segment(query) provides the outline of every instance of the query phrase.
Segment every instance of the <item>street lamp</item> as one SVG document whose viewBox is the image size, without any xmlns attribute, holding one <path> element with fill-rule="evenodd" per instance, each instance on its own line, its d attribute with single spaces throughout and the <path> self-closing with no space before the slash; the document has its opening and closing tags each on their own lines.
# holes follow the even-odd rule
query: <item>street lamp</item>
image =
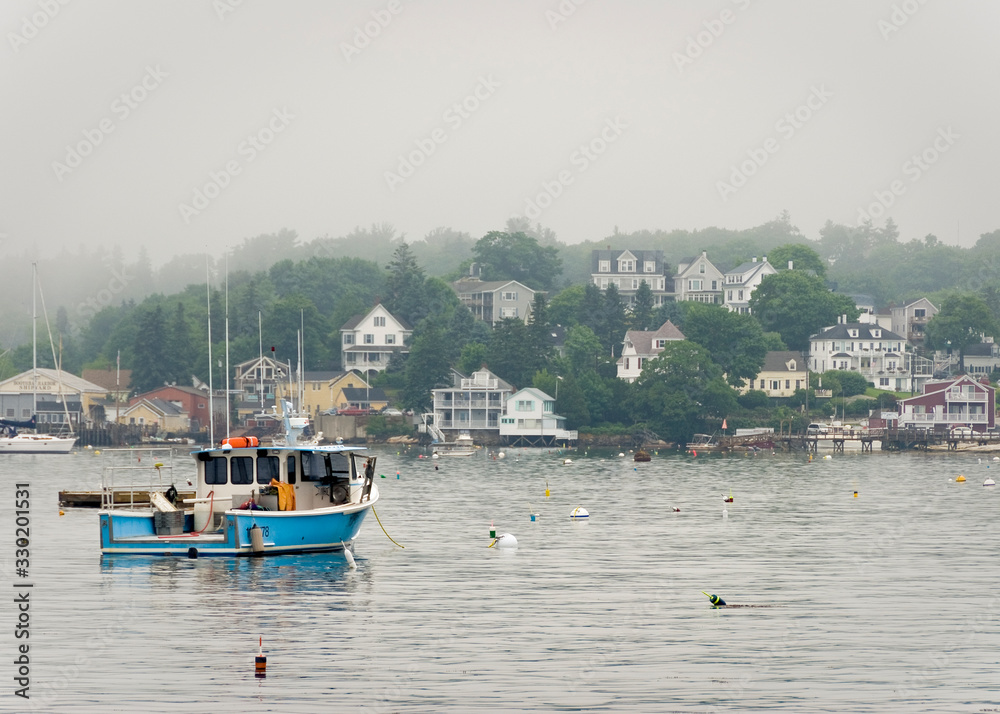
<svg viewBox="0 0 1000 714">
<path fill-rule="evenodd" d="M 947 347 L 948 359 L 948 365 L 947 369 L 948 369 L 947 375 L 950 379 L 951 376 L 952 360 L 951 344 L 952 344 L 951 340 L 947 340 L 946 343 Z"/>
</svg>

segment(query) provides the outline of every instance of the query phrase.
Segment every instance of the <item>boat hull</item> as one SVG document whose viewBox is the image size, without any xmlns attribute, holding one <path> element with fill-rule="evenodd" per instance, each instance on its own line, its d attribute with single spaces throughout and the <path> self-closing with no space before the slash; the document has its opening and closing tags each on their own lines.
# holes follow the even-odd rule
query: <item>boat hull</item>
<svg viewBox="0 0 1000 714">
<path fill-rule="evenodd" d="M 75 437 L 69 438 L 26 435 L 0 438 L 0 453 L 38 454 L 49 453 L 66 454 L 70 452 L 77 441 Z"/>
<path fill-rule="evenodd" d="M 371 500 L 361 504 L 309 511 L 258 511 L 230 510 L 223 513 L 219 530 L 198 534 L 156 535 L 153 511 L 131 511 L 113 510 L 100 512 L 101 550 L 103 554 L 125 554 L 192 557 L 213 556 L 239 557 L 243 556 L 340 551 L 357 537 L 365 517 L 378 498 L 374 491 Z M 262 530 L 263 551 L 255 552 L 251 541 L 251 528 L 256 525 Z"/>
</svg>

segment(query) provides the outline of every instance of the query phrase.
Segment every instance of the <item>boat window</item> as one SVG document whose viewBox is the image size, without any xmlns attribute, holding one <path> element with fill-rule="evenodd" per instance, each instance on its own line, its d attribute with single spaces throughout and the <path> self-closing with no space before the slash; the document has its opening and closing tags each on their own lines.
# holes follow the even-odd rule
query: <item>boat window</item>
<svg viewBox="0 0 1000 714">
<path fill-rule="evenodd" d="M 287 459 L 287 482 L 294 485 L 296 482 L 296 457 L 293 455 L 289 455 Z"/>
<path fill-rule="evenodd" d="M 334 453 L 329 455 L 331 472 L 333 476 L 344 478 L 350 478 L 350 463 L 347 453 Z"/>
<path fill-rule="evenodd" d="M 231 483 L 238 485 L 250 484 L 253 483 L 253 457 L 231 457 Z"/>
<path fill-rule="evenodd" d="M 301 452 L 302 476 L 303 482 L 314 482 L 319 481 L 326 476 L 326 466 L 322 454 L 314 452 Z"/>
<path fill-rule="evenodd" d="M 205 461 L 205 483 L 211 485 L 219 485 L 228 483 L 228 466 L 226 457 L 214 457 Z"/>
<path fill-rule="evenodd" d="M 269 484 L 272 479 L 280 480 L 279 465 L 279 458 L 276 456 L 257 457 L 257 484 Z M 294 464 L 292 464 L 289 469 L 294 470 Z"/>
</svg>

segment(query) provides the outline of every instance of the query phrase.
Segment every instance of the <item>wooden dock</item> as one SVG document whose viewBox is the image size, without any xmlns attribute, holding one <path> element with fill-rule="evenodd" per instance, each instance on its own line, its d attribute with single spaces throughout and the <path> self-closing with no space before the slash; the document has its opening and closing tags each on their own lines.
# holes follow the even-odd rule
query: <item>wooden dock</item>
<svg viewBox="0 0 1000 714">
<path fill-rule="evenodd" d="M 816 452 L 821 443 L 829 443 L 835 453 L 843 453 L 847 441 L 860 443 L 862 453 L 872 452 L 875 441 L 879 443 L 881 450 L 894 451 L 913 449 L 926 449 L 931 446 L 947 444 L 948 450 L 955 451 L 963 444 L 981 446 L 1000 446 L 1000 434 L 980 433 L 964 436 L 955 435 L 948 431 L 909 429 L 853 429 L 831 428 L 829 432 L 814 434 L 801 434 L 779 433 L 742 437 L 728 436 L 718 439 L 721 450 L 736 450 L 756 448 L 779 448 L 786 451 L 803 450 Z"/>
</svg>

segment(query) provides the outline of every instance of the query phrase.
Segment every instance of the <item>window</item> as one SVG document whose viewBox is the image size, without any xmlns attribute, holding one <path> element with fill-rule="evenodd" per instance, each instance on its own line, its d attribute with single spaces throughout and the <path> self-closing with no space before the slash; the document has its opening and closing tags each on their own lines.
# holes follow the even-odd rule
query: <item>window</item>
<svg viewBox="0 0 1000 714">
<path fill-rule="evenodd" d="M 500 318 L 514 318 L 518 317 L 518 307 L 501 307 L 500 310 Z"/>
<path fill-rule="evenodd" d="M 533 411 L 533 400 L 517 400 L 515 407 L 516 411 Z"/>
<path fill-rule="evenodd" d="M 364 334 L 364 344 L 374 344 L 374 334 L 369 333 L 365 333 L 367 334 Z"/>
<path fill-rule="evenodd" d="M 351 333 L 343 333 L 343 345 L 354 345 L 354 335 Z"/>
<path fill-rule="evenodd" d="M 702 275 L 706 273 L 706 267 L 704 263 L 699 264 L 699 271 Z"/>
<path fill-rule="evenodd" d="M 624 362 L 624 366 L 626 371 L 628 370 L 630 366 L 630 362 L 629 358 L 626 357 Z"/>
<path fill-rule="evenodd" d="M 244 457 L 234 457 L 230 459 L 231 483 L 235 485 L 243 485 L 253 483 L 253 457 Z"/>
<path fill-rule="evenodd" d="M 778 380 L 771 380 L 770 386 L 771 390 L 772 390 L 776 391 L 780 389 L 780 381 Z"/>
<path fill-rule="evenodd" d="M 608 279 L 606 278 L 601 278 L 599 287 L 602 289 L 606 289 L 608 284 Z"/>
<path fill-rule="evenodd" d="M 635 272 L 635 260 L 628 259 L 619 261 L 619 272 Z"/>
<path fill-rule="evenodd" d="M 386 320 L 384 316 L 376 316 L 373 318 L 374 326 L 377 327 L 385 327 L 386 323 Z"/>
<path fill-rule="evenodd" d="M 15 417 L 15 409 L 13 408 L 8 408 L 6 411 L 6 417 L 11 418 Z"/>
<path fill-rule="evenodd" d="M 785 390 L 790 389 L 790 380 L 786 379 L 785 382 Z"/>
<path fill-rule="evenodd" d="M 386 334 L 385 337 L 385 342 L 388 346 L 389 345 L 395 344 L 396 340 L 395 341 L 396 336 L 393 334 Z"/>
<path fill-rule="evenodd" d="M 917 318 L 922 318 L 926 316 L 926 309 L 922 308 L 916 308 L 918 309 L 914 309 L 914 317 Z"/>
<path fill-rule="evenodd" d="M 703 282 L 702 280 L 688 280 L 688 290 L 701 290 Z"/>
<path fill-rule="evenodd" d="M 290 484 L 296 484 L 296 457 L 293 455 L 289 455 L 287 459 L 287 482 Z"/>
<path fill-rule="evenodd" d="M 209 458 L 205 463 L 205 483 L 211 485 L 220 485 L 228 483 L 227 462 L 226 457 Z"/>
<path fill-rule="evenodd" d="M 303 482 L 316 482 L 321 480 L 326 474 L 326 466 L 323 460 L 323 454 L 312 452 L 301 452 L 302 478 Z"/>
<path fill-rule="evenodd" d="M 632 282 L 632 289 L 634 290 L 638 290 L 640 281 L 637 279 L 633 279 Z"/>
<path fill-rule="evenodd" d="M 880 386 L 883 387 L 888 387 L 889 385 L 889 378 L 881 377 L 880 379 L 879 377 Z"/>
<path fill-rule="evenodd" d="M 269 484 L 272 479 L 276 480 L 280 480 L 279 466 L 280 462 L 279 457 L 275 456 L 263 456 L 257 458 L 257 484 Z"/>
<path fill-rule="evenodd" d="M 760 390 L 764 390 L 765 388 L 765 381 L 766 380 L 762 379 L 760 381 L 760 387 L 759 385 Z"/>
<path fill-rule="evenodd" d="M 644 273 L 655 273 L 655 261 L 644 261 Z"/>
<path fill-rule="evenodd" d="M 741 300 L 741 302 L 744 298 L 744 292 L 743 290 L 739 290 L 738 293 L 738 300 Z"/>
<path fill-rule="evenodd" d="M 515 291 L 509 291 L 501 293 L 501 299 L 505 301 L 517 301 L 518 297 L 518 293 Z"/>
<path fill-rule="evenodd" d="M 599 263 L 599 269 L 598 267 L 599 272 L 610 272 L 610 260 L 600 260 Z"/>
<path fill-rule="evenodd" d="M 717 285 L 719 281 L 714 280 L 712 281 L 711 282 L 711 289 L 714 291 L 718 289 Z"/>
<path fill-rule="evenodd" d="M 733 291 L 728 289 L 727 294 L 727 301 L 732 301 L 733 299 Z"/>
</svg>

